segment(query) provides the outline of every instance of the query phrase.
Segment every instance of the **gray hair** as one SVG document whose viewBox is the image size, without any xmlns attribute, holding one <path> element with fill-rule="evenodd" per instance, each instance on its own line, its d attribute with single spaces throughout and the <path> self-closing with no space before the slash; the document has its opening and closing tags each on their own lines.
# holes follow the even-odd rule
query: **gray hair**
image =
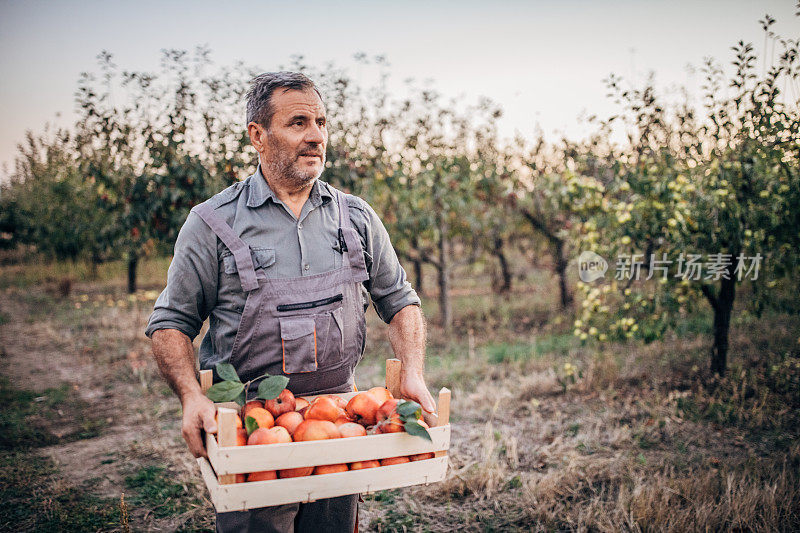
<svg viewBox="0 0 800 533">
<path fill-rule="evenodd" d="M 272 117 L 276 113 L 271 101 L 271 96 L 277 89 L 292 90 L 313 90 L 322 98 L 321 93 L 312 80 L 300 72 L 281 71 L 260 74 L 251 80 L 251 85 L 246 95 L 247 102 L 246 113 L 247 124 L 255 122 L 269 129 Z"/>
</svg>

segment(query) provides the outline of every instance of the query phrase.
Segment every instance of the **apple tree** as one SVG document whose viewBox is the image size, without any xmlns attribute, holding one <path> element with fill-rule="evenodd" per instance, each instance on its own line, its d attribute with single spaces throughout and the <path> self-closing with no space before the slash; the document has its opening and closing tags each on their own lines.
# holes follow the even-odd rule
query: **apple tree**
<svg viewBox="0 0 800 533">
<path fill-rule="evenodd" d="M 756 56 L 751 45 L 741 42 L 734 47 L 734 72 L 728 84 L 734 95 L 722 98 L 723 71 L 712 59 L 705 62 L 705 120 L 700 120 L 686 104 L 669 113 L 651 88 L 616 92 L 624 106 L 633 141 L 608 192 L 613 208 L 600 220 L 605 234 L 598 252 L 617 261 L 610 267 L 616 278 L 603 286 L 582 283 L 583 313 L 575 323 L 578 336 L 656 339 L 691 313 L 705 300 L 713 313 L 713 343 L 711 353 L 711 371 L 721 375 L 725 372 L 729 348 L 728 337 L 738 285 L 749 283 L 754 297 L 747 305 L 758 314 L 773 300 L 770 293 L 780 283 L 796 284 L 800 245 L 799 196 L 800 115 L 797 102 L 778 88 L 790 84 L 796 96 L 798 67 L 797 43 L 768 35 L 784 48 L 776 63 L 764 67 L 764 75 L 756 75 Z M 619 89 L 618 80 L 610 79 L 611 89 Z"/>
<path fill-rule="evenodd" d="M 137 72 L 119 72 L 107 52 L 100 55 L 102 78 L 100 84 L 92 74 L 82 74 L 76 99 L 82 116 L 77 126 L 80 142 L 80 160 L 84 174 L 95 184 L 101 200 L 101 208 L 112 223 L 113 231 L 96 236 L 128 261 L 128 292 L 136 291 L 136 268 L 140 258 L 155 251 L 158 246 L 172 244 L 190 208 L 234 180 L 236 175 L 234 150 L 239 153 L 235 135 L 224 119 L 204 113 L 202 123 L 197 115 L 202 108 L 199 99 L 201 84 L 190 71 L 187 51 L 164 50 L 162 75 Z M 195 147 L 204 141 L 216 159 L 201 158 Z M 121 101 L 111 101 L 114 90 L 126 98 Z M 220 134 L 214 137 L 214 127 L 219 128 Z"/>
<path fill-rule="evenodd" d="M 68 131 L 60 130 L 52 133 L 46 132 L 40 135 L 27 134 L 25 143 L 19 145 L 14 169 L 8 183 L 3 186 L 1 204 L 11 245 L 30 244 L 47 256 L 62 260 L 75 260 L 83 256 L 98 257 L 103 251 L 95 239 L 96 232 L 107 230 L 107 222 L 98 208 L 99 198 L 91 184 L 85 180 L 81 172 L 75 149 L 76 140 Z"/>
</svg>

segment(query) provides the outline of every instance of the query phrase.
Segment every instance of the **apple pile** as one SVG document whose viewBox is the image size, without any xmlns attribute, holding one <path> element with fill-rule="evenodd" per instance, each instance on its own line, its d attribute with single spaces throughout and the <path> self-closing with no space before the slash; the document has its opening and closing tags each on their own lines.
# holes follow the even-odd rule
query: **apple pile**
<svg viewBox="0 0 800 533">
<path fill-rule="evenodd" d="M 286 388 L 275 399 L 263 401 L 256 399 L 245 403 L 241 410 L 241 417 L 237 417 L 237 446 L 258 445 L 356 437 L 372 434 L 392 433 L 404 431 L 430 439 L 425 422 L 421 418 L 421 411 L 417 403 L 394 399 L 386 388 L 376 387 L 352 397 L 349 402 L 335 395 L 324 395 L 314 398 L 311 402 L 301 397 L 296 397 Z M 354 462 L 349 464 L 336 464 L 293 468 L 236 475 L 236 482 L 257 481 L 332 473 L 405 463 L 433 458 L 435 454 L 431 452 L 415 455 Z"/>
</svg>

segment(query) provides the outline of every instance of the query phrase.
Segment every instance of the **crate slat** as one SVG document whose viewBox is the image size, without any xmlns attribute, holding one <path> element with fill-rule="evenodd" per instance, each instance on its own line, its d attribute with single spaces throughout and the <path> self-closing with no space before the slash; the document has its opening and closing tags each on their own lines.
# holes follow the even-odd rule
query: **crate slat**
<svg viewBox="0 0 800 533">
<path fill-rule="evenodd" d="M 224 447 L 220 446 L 213 435 L 207 435 L 207 450 L 211 464 L 218 475 L 222 475 L 327 464 L 348 463 L 364 460 L 446 451 L 449 447 L 450 439 L 450 425 L 428 429 L 433 442 L 405 433 L 397 433 L 316 441 L 296 442 L 284 444 L 276 444 Z"/>
<path fill-rule="evenodd" d="M 218 416 L 218 432 L 217 436 L 220 446 L 236 446 L 237 436 L 236 426 L 234 420 L 238 416 L 236 410 L 228 408 L 220 407 L 217 412 Z M 220 484 L 230 484 L 236 481 L 234 475 L 220 475 L 219 480 Z"/>
<path fill-rule="evenodd" d="M 401 371 L 402 365 L 400 360 L 395 358 L 386 359 L 386 367 L 385 386 L 390 392 L 394 398 L 401 398 L 402 396 L 400 391 Z"/>
<path fill-rule="evenodd" d="M 203 458 L 198 459 L 203 477 L 208 487 L 212 501 L 218 512 L 236 511 L 297 502 L 306 502 L 327 498 L 437 482 L 445 478 L 448 457 L 444 457 L 389 466 L 323 475 L 224 485 L 218 483 L 211 465 Z"/>
</svg>

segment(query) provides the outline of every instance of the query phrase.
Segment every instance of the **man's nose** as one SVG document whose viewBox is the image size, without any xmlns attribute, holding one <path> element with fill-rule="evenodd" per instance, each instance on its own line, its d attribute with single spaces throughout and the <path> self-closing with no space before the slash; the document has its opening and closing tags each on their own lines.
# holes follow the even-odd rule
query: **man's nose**
<svg viewBox="0 0 800 533">
<path fill-rule="evenodd" d="M 306 136 L 304 140 L 310 144 L 321 144 L 325 142 L 325 137 L 324 126 L 317 124 L 315 124 L 309 128 L 308 128 Z"/>
</svg>

